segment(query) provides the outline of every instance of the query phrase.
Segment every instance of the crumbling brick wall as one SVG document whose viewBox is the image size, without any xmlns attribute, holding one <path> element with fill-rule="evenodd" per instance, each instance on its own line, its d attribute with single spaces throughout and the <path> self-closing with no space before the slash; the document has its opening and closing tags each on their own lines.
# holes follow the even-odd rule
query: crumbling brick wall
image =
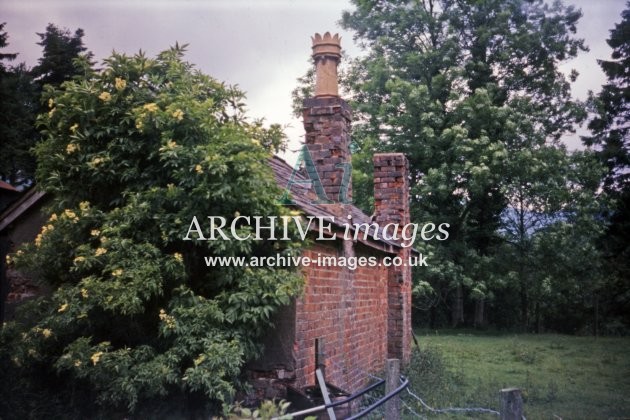
<svg viewBox="0 0 630 420">
<path fill-rule="evenodd" d="M 387 293 L 388 273 L 385 267 L 358 267 L 354 270 L 344 267 L 322 267 L 312 265 L 304 269 L 306 281 L 303 296 L 297 300 L 296 311 L 296 386 L 301 387 L 315 383 L 315 343 L 317 339 L 323 340 L 323 349 L 327 381 L 345 390 L 354 391 L 364 386 L 367 378 L 366 372 L 376 372 L 380 371 L 387 356 L 387 316 L 388 298 Z M 333 244 L 323 244 L 319 242 L 307 250 L 304 255 L 314 259 L 320 256 L 330 256 L 336 258 L 343 256 L 369 257 L 375 255 L 380 263 L 384 254 L 379 255 L 365 246 L 348 241 L 337 241 Z"/>
</svg>

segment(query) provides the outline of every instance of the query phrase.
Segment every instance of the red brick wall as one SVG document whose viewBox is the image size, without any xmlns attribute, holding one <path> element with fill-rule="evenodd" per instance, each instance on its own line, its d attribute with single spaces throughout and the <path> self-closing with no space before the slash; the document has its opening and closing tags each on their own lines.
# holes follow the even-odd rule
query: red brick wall
<svg viewBox="0 0 630 420">
<path fill-rule="evenodd" d="M 315 384 L 315 340 L 322 337 L 326 360 L 325 373 L 328 382 L 348 391 L 355 391 L 364 386 L 368 378 L 366 372 L 375 373 L 382 369 L 387 355 L 387 271 L 381 267 L 359 267 L 353 271 L 347 268 L 333 267 L 320 267 L 313 265 L 304 268 L 306 281 L 303 297 L 298 299 L 296 307 L 296 387 Z M 312 258 L 317 258 L 318 254 L 336 257 L 345 256 L 379 256 L 368 249 L 348 241 L 342 242 L 338 241 L 333 244 L 318 242 L 303 254 Z"/>
<path fill-rule="evenodd" d="M 344 165 L 351 163 L 350 145 L 351 111 L 347 103 L 339 97 L 329 98 L 309 98 L 304 100 L 303 115 L 303 122 L 305 130 L 305 144 L 309 151 L 328 199 L 334 202 L 340 202 L 343 198 L 347 203 L 352 201 L 352 186 L 350 177 L 344 178 L 344 172 L 351 172 Z M 343 186 L 344 179 L 349 181 Z"/>
<path fill-rule="evenodd" d="M 374 181 L 375 221 L 382 227 L 390 223 L 398 224 L 400 233 L 404 226 L 410 223 L 409 196 L 408 161 L 403 153 L 383 153 L 374 155 L 373 159 L 374 167 Z M 409 361 L 411 348 L 411 267 L 405 266 L 394 269 L 390 274 L 388 292 L 389 313 L 388 336 L 388 357 L 401 359 L 404 363 Z M 409 247 L 400 250 L 399 255 L 404 261 L 408 261 L 411 251 Z"/>
</svg>

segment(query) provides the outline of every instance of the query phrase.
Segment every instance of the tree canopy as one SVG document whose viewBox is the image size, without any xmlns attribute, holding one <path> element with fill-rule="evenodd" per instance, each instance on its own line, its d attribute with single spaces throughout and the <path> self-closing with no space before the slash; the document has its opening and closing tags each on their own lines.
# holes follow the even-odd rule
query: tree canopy
<svg viewBox="0 0 630 420">
<path fill-rule="evenodd" d="M 0 145 L 0 179 L 19 187 L 28 186 L 33 182 L 36 163 L 31 150 L 40 138 L 35 126 L 35 119 L 37 114 L 45 110 L 45 105 L 40 101 L 44 85 L 60 86 L 64 82 L 91 69 L 92 64 L 91 59 L 92 55 L 83 44 L 84 30 L 77 29 L 73 36 L 68 29 L 61 29 L 53 24 L 48 24 L 46 32 L 38 34 L 41 40 L 38 44 L 43 47 L 43 53 L 36 66 L 31 70 L 23 63 L 13 66 L 6 66 L 1 60 L 13 61 L 18 55 L 14 53 L 0 53 L 0 95 L 3 99 L 0 105 L 0 135 L 3 141 Z M 5 23 L 0 26 L 0 48 L 7 47 L 8 33 L 3 31 Z"/>
<path fill-rule="evenodd" d="M 18 53 L 8 53 L 4 52 L 0 54 L 0 71 L 6 71 L 5 63 L 3 63 L 4 60 L 11 61 L 17 57 Z M 9 38 L 8 34 L 4 29 L 6 22 L 0 24 L 0 48 L 4 48 L 8 46 L 8 38 Z"/>
<path fill-rule="evenodd" d="M 628 294 L 630 274 L 630 248 L 628 239 L 630 235 L 630 3 L 627 3 L 626 8 L 621 15 L 621 21 L 614 26 L 607 41 L 613 52 L 608 60 L 600 59 L 599 63 L 607 78 L 607 82 L 597 95 L 592 95 L 589 101 L 589 107 L 593 115 L 588 125 L 592 135 L 583 137 L 584 144 L 595 149 L 601 162 L 608 169 L 602 186 L 614 200 L 614 204 L 609 215 L 610 224 L 601 245 L 615 281 L 607 289 L 607 310 L 612 312 L 618 325 L 630 324 L 630 298 Z"/>
<path fill-rule="evenodd" d="M 34 157 L 28 152 L 33 145 L 37 134 L 34 125 L 37 106 L 37 91 L 32 82 L 32 78 L 29 71 L 24 64 L 14 65 L 8 64 L 17 58 L 18 53 L 8 53 L 2 52 L 0 56 L 0 105 L 0 154 L 0 179 L 13 185 L 18 186 L 23 183 L 27 183 L 33 177 L 35 168 Z M 6 23 L 1 23 L 0 28 L 0 49 L 6 48 L 9 44 L 9 34 L 4 30 Z"/>
<path fill-rule="evenodd" d="M 606 41 L 612 49 L 611 59 L 598 61 L 608 80 L 598 95 L 591 100 L 591 108 L 596 115 L 589 123 L 588 127 L 592 131 L 592 135 L 584 138 L 585 143 L 590 146 L 596 145 L 601 147 L 600 152 L 602 161 L 606 164 L 609 174 L 606 179 L 605 186 L 612 190 L 630 190 L 630 60 L 630 3 L 628 8 L 622 12 L 622 22 L 616 24 L 610 32 L 610 38 Z"/>
<path fill-rule="evenodd" d="M 80 57 L 89 63 L 93 55 L 84 45 L 83 41 L 84 33 L 83 29 L 79 28 L 73 33 L 67 28 L 60 28 L 51 23 L 47 25 L 45 32 L 41 33 L 37 33 L 40 39 L 38 43 L 43 49 L 42 57 L 38 60 L 38 64 L 32 69 L 32 74 L 39 84 L 43 86 L 47 84 L 57 86 L 76 75 L 80 75 L 85 71 L 85 66 L 81 63 L 75 60 Z"/>
<path fill-rule="evenodd" d="M 443 318 L 448 307 L 452 324 L 482 324 L 493 314 L 484 312 L 484 302 L 494 302 L 497 294 L 516 296 L 517 318 L 525 329 L 532 326 L 530 315 L 537 310 L 530 296 L 532 277 L 519 266 L 535 257 L 525 245 L 534 240 L 533 234 L 563 220 L 575 209 L 575 191 L 595 201 L 598 175 L 592 168 L 592 155 L 571 157 L 559 139 L 585 117 L 584 105 L 571 99 L 570 84 L 578 73 L 563 74 L 558 66 L 586 49 L 583 41 L 574 37 L 581 12 L 560 2 L 546 3 L 541 0 L 479 1 L 452 0 L 390 1 L 354 0 L 355 9 L 344 13 L 341 25 L 355 32 L 355 38 L 365 49 L 367 55 L 352 62 L 346 78 L 357 121 L 352 139 L 362 148 L 355 163 L 361 184 L 370 176 L 369 160 L 363 158 L 375 151 L 403 151 L 410 160 L 413 221 L 444 221 L 451 225 L 449 242 L 438 246 L 417 245 L 432 255 L 434 268 L 417 273 L 417 292 L 435 295 L 426 301 L 439 302 L 441 310 L 432 309 L 432 319 Z M 510 246 L 518 246 L 511 236 L 518 215 L 538 224 L 537 228 L 520 225 L 520 258 L 511 267 L 501 263 Z M 593 217 L 597 209 L 582 202 L 588 212 Z M 596 235 L 599 230 L 593 227 L 589 234 Z"/>
</svg>

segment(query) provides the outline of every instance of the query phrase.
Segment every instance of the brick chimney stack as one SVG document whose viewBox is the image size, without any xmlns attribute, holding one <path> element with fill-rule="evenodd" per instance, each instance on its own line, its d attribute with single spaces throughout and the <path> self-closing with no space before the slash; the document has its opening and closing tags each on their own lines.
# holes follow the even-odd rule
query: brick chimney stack
<svg viewBox="0 0 630 420">
<path fill-rule="evenodd" d="M 408 162 L 406 156 L 401 153 L 378 153 L 373 156 L 374 174 L 374 192 L 375 220 L 379 225 L 384 226 L 389 223 L 393 223 L 403 226 L 410 223 L 409 204 L 409 175 Z"/>
<path fill-rule="evenodd" d="M 350 139 L 351 121 L 351 110 L 347 103 L 338 96 L 337 66 L 341 57 L 340 38 L 338 34 L 332 35 L 328 31 L 323 35 L 315 34 L 312 38 L 313 57 L 316 69 L 315 97 L 305 99 L 303 103 L 303 122 L 306 134 L 305 143 L 318 174 L 321 184 L 329 202 L 349 203 L 352 199 Z"/>
<path fill-rule="evenodd" d="M 373 156 L 374 170 L 374 190 L 375 222 L 382 227 L 390 223 L 397 224 L 399 237 L 404 226 L 410 223 L 409 196 L 409 174 L 408 161 L 403 153 L 380 153 Z M 411 344 L 411 268 L 407 263 L 411 254 L 411 247 L 399 249 L 398 253 L 405 265 L 397 268 L 393 271 L 388 280 L 388 357 L 409 361 Z"/>
</svg>

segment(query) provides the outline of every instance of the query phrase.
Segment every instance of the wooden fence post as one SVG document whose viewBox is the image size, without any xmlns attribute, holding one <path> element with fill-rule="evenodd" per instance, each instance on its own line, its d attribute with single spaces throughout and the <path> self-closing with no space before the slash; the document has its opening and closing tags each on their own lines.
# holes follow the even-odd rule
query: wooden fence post
<svg viewBox="0 0 630 420">
<path fill-rule="evenodd" d="M 516 388 L 508 388 L 500 390 L 500 420 L 522 420 L 523 414 L 523 403 L 520 389 Z"/>
<path fill-rule="evenodd" d="M 400 384 L 400 359 L 387 359 L 386 364 L 386 386 L 385 393 L 388 394 L 396 389 Z M 389 420 L 400 420 L 401 404 L 399 394 L 394 397 L 386 402 L 385 411 L 385 418 Z"/>
</svg>

